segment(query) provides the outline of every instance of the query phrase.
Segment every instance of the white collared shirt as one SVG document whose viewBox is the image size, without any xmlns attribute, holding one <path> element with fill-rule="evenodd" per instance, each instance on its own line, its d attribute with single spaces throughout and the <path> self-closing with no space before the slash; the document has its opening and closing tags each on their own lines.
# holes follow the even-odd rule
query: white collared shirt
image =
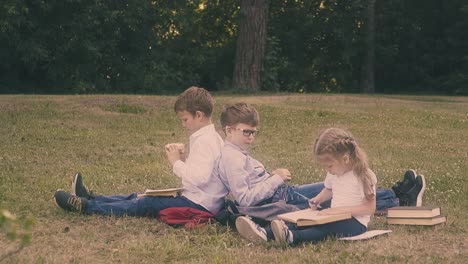
<svg viewBox="0 0 468 264">
<path fill-rule="evenodd" d="M 183 191 L 181 194 L 193 202 L 202 206 L 211 212 L 216 213 L 223 206 L 224 198 L 228 192 L 226 188 L 217 175 L 217 161 L 221 153 L 224 143 L 222 139 L 215 129 L 213 123 L 200 129 L 191 135 L 189 139 L 190 149 L 189 154 L 185 162 L 179 160 L 174 163 L 173 167 L 173 171 L 178 177 L 182 179 L 182 183 Z"/>
</svg>

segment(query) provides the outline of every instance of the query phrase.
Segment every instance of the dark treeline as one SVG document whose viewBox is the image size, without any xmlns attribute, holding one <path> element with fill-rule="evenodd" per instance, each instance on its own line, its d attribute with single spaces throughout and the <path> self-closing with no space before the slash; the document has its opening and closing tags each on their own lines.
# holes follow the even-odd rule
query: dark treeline
<svg viewBox="0 0 468 264">
<path fill-rule="evenodd" d="M 258 49 L 263 52 L 258 76 L 260 90 L 269 91 L 314 92 L 361 92 L 371 73 L 376 93 L 415 93 L 468 94 L 468 2 L 464 0 L 394 0 L 390 1 L 360 0 L 341 1 L 335 0 L 250 0 L 147 1 L 143 0 L 3 0 L 0 5 L 0 93 L 176 93 L 192 85 L 199 85 L 211 90 L 232 90 L 235 65 L 248 64 L 249 56 L 237 62 L 240 50 L 238 36 L 256 22 L 244 23 L 258 14 L 266 14 L 266 32 L 254 29 L 242 43 L 250 43 L 261 33 L 266 40 L 265 46 Z M 243 14 L 244 10 L 255 10 L 259 5 L 263 10 L 259 13 Z M 242 46 L 243 51 L 249 50 L 250 46 Z"/>
</svg>

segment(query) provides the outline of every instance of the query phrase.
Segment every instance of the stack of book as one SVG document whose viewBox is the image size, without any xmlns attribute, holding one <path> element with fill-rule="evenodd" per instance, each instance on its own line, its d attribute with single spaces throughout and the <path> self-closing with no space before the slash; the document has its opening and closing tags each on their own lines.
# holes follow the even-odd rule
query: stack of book
<svg viewBox="0 0 468 264">
<path fill-rule="evenodd" d="M 395 207 L 388 209 L 387 218 L 387 223 L 394 225 L 419 225 L 432 226 L 446 222 L 446 217 L 441 215 L 440 207 L 426 206 L 421 207 L 411 206 L 404 206 L 402 207 Z"/>
</svg>

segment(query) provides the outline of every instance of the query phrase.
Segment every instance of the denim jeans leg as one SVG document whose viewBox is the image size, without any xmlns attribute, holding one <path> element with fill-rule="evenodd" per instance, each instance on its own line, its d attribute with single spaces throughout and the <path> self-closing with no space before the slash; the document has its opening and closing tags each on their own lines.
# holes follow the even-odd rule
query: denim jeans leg
<svg viewBox="0 0 468 264">
<path fill-rule="evenodd" d="M 118 202 L 118 201 L 129 200 L 135 199 L 137 197 L 137 193 L 131 193 L 133 194 L 125 195 L 108 195 L 110 196 L 99 195 L 94 197 L 93 200 L 105 203 Z"/>
<path fill-rule="evenodd" d="M 389 189 L 384 189 L 378 188 L 376 191 L 376 209 L 379 210 L 383 210 L 397 206 L 399 206 L 399 199 L 398 199 L 393 191 Z"/>
<path fill-rule="evenodd" d="M 188 207 L 202 210 L 206 210 L 201 206 L 192 202 L 183 196 L 175 197 L 154 197 L 150 196 L 148 197 L 144 197 L 128 200 L 124 200 L 108 203 L 91 200 L 90 199 L 85 209 L 85 213 L 90 214 L 95 214 L 111 216 L 122 216 L 126 215 L 129 216 L 152 217 L 157 217 L 160 211 L 167 208 L 182 207 Z"/>
</svg>

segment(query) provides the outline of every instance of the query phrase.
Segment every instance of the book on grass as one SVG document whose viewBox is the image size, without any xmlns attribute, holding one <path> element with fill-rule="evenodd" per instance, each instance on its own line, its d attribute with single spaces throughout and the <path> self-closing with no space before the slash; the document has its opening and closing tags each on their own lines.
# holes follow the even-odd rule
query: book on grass
<svg viewBox="0 0 468 264">
<path fill-rule="evenodd" d="M 278 215 L 278 218 L 282 220 L 294 223 L 298 226 L 306 226 L 319 225 L 342 220 L 349 219 L 352 217 L 350 213 L 337 214 L 329 215 L 318 215 L 319 211 L 315 210 L 307 209 L 303 209 L 305 210 L 301 210 L 289 213 Z"/>
<path fill-rule="evenodd" d="M 183 189 L 181 188 L 170 188 L 166 189 L 146 189 L 142 196 L 159 196 L 174 197 L 178 196 Z"/>
<path fill-rule="evenodd" d="M 441 215 L 433 217 L 427 218 L 395 218 L 387 217 L 387 222 L 388 224 L 397 225 L 420 225 L 431 226 L 443 223 L 447 222 L 446 221 L 446 217 L 444 216 L 439 216 Z"/>
<path fill-rule="evenodd" d="M 387 212 L 387 217 L 408 218 L 431 218 L 437 216 L 439 216 L 441 213 L 440 207 L 432 206 L 425 206 L 421 207 L 411 206 L 399 206 L 401 207 L 397 207 L 389 208 Z"/>
</svg>

